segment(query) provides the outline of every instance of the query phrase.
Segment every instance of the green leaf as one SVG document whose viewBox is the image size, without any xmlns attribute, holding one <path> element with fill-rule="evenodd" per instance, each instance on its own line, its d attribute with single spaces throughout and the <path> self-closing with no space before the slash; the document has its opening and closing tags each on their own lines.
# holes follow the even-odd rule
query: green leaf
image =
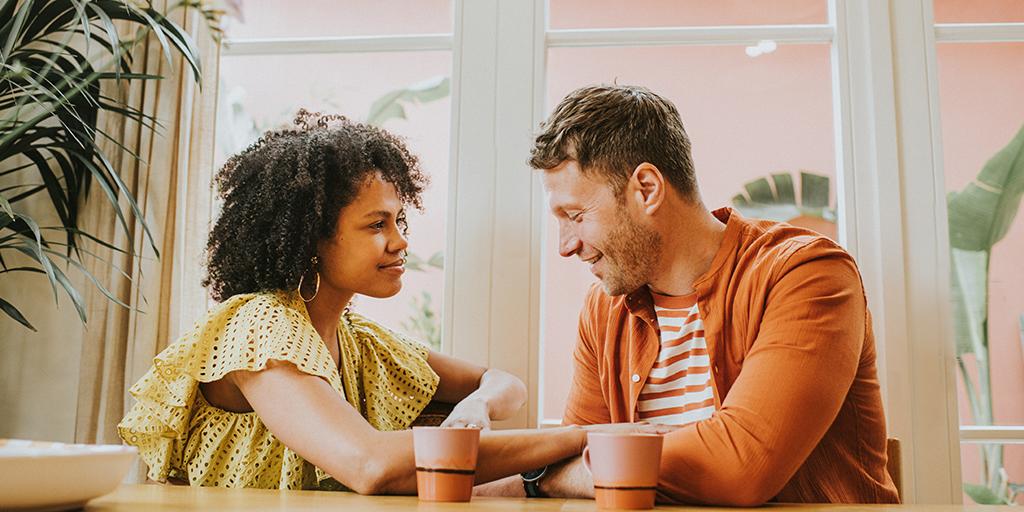
<svg viewBox="0 0 1024 512">
<path fill-rule="evenodd" d="M 6 198 L 0 195 L 0 210 L 9 217 L 14 218 L 15 214 L 11 205 Z"/>
<path fill-rule="evenodd" d="M 2 298 L 0 298 L 0 308 L 11 318 L 33 331 L 38 331 L 23 315 L 17 308 Z"/>
<path fill-rule="evenodd" d="M 975 484 L 965 483 L 963 485 L 964 492 L 976 503 L 982 505 L 1009 505 L 1010 503 L 996 495 L 992 490 L 985 486 Z"/>
<path fill-rule="evenodd" d="M 830 180 L 828 176 L 819 175 L 806 172 L 801 172 L 801 186 L 802 204 L 804 208 L 826 208 L 829 206 L 830 192 Z"/>
<path fill-rule="evenodd" d="M 439 76 L 417 83 L 406 88 L 393 91 L 377 99 L 371 106 L 367 119 L 368 124 L 380 126 L 386 121 L 393 118 L 405 119 L 405 110 L 402 103 L 420 104 L 438 100 L 447 96 L 450 92 L 449 77 Z"/>
<path fill-rule="evenodd" d="M 434 253 L 427 262 L 428 265 L 439 270 L 443 270 L 444 266 L 444 259 L 443 252 L 439 251 Z"/>
<path fill-rule="evenodd" d="M 772 177 L 775 193 L 775 200 L 780 203 L 792 204 L 796 203 L 794 188 L 792 177 L 788 174 L 782 173 L 777 174 L 773 174 Z M 805 206 L 807 201 L 804 199 Z M 827 194 L 826 199 L 827 202 Z"/>
<path fill-rule="evenodd" d="M 994 155 L 983 167 L 977 177 L 960 192 L 952 192 L 947 196 L 950 244 L 957 249 L 970 250 L 988 250 L 1005 236 L 1015 217 L 1024 194 L 1024 127 L 1022 127 L 1008 145 Z"/>
</svg>

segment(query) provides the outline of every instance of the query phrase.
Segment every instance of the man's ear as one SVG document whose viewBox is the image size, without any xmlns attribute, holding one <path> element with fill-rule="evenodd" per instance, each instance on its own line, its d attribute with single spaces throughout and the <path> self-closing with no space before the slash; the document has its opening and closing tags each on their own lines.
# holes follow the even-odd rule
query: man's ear
<svg viewBox="0 0 1024 512">
<path fill-rule="evenodd" d="M 626 193 L 628 198 L 645 213 L 649 215 L 658 210 L 665 199 L 666 185 L 665 178 L 657 167 L 652 164 L 645 162 L 640 164 L 635 168 L 626 185 Z"/>
</svg>

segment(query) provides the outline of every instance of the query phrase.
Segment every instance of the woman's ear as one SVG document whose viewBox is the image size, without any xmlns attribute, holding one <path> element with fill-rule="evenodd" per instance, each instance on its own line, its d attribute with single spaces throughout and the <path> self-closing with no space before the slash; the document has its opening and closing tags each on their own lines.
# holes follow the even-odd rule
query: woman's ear
<svg viewBox="0 0 1024 512">
<path fill-rule="evenodd" d="M 636 205 L 646 214 L 650 215 L 656 212 L 665 199 L 666 185 L 664 177 L 658 168 L 652 164 L 645 162 L 635 168 L 627 184 L 627 196 L 632 198 Z"/>
</svg>

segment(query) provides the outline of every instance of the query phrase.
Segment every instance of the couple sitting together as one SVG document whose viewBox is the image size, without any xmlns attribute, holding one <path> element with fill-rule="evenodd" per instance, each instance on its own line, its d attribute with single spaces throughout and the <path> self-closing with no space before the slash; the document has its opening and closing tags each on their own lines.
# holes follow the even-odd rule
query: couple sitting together
<svg viewBox="0 0 1024 512">
<path fill-rule="evenodd" d="M 401 140 L 385 131 L 339 117 L 300 112 L 292 128 L 270 132 L 227 162 L 216 178 L 224 209 L 208 237 L 206 284 L 219 303 L 191 331 L 158 355 L 151 370 L 130 390 L 137 402 L 118 427 L 123 441 L 138 448 L 152 479 L 210 486 L 298 489 L 346 489 L 365 494 L 416 494 L 412 425 L 430 401 L 455 404 L 444 425 L 481 427 L 476 494 L 517 496 L 592 497 L 592 479 L 580 460 L 588 429 L 631 427 L 665 432 L 658 498 L 666 502 L 751 506 L 769 502 L 895 503 L 900 499 L 886 467 L 886 428 L 876 370 L 874 338 L 862 283 L 854 259 L 828 237 L 786 224 L 744 218 L 728 208 L 708 211 L 700 196 L 687 135 L 675 105 L 642 86 L 582 87 L 563 99 L 537 134 L 529 163 L 541 172 L 551 214 L 558 220 L 560 254 L 586 262 L 601 282 L 589 291 L 579 318 L 572 382 L 562 428 L 489 431 L 490 422 L 511 416 L 527 399 L 524 384 L 510 374 L 440 354 L 347 308 L 355 294 L 381 298 L 399 293 L 406 245 L 405 208 L 418 207 L 427 178 Z"/>
</svg>

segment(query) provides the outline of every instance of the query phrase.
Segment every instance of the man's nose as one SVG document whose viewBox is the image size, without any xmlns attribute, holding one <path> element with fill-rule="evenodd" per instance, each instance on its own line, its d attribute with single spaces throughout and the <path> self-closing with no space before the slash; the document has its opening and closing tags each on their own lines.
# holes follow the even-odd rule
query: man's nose
<svg viewBox="0 0 1024 512">
<path fill-rule="evenodd" d="M 570 257 L 578 253 L 582 245 L 582 244 L 574 230 L 566 222 L 559 222 L 559 254 L 563 257 Z"/>
</svg>

